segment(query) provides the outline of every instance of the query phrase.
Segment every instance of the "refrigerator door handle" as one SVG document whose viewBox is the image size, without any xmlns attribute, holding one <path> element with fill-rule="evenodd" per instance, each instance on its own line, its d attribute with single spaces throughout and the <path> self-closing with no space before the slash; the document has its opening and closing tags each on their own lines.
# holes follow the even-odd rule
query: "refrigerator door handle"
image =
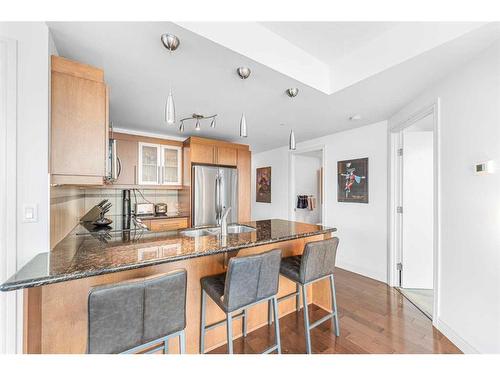
<svg viewBox="0 0 500 375">
<path fill-rule="evenodd" d="M 220 217 L 220 179 L 218 175 L 215 180 L 215 201 L 216 215 L 216 219 L 217 223 L 219 223 Z"/>
</svg>

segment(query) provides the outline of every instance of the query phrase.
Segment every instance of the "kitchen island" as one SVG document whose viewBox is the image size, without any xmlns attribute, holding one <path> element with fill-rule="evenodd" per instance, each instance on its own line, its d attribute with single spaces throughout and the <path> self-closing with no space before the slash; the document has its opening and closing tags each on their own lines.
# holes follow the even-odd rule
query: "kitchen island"
<svg viewBox="0 0 500 375">
<path fill-rule="evenodd" d="M 140 228 L 110 232 L 95 233 L 86 231 L 80 224 L 49 253 L 39 254 L 0 287 L 0 291 L 10 291 L 24 288 L 24 353 L 84 353 L 86 349 L 88 292 L 92 287 L 167 272 L 181 268 L 186 269 L 188 274 L 187 286 L 186 319 L 187 353 L 198 353 L 200 302 L 200 278 L 224 272 L 229 258 L 233 256 L 243 256 L 280 248 L 283 256 L 297 255 L 302 253 L 305 243 L 330 237 L 335 228 L 275 219 L 243 223 L 250 231 L 231 234 L 227 236 L 210 235 L 194 236 L 182 231 L 160 232 L 153 233 Z M 330 306 L 328 281 L 310 285 L 309 302 L 323 307 Z M 261 304 L 248 309 L 248 332 L 267 324 L 267 304 Z M 207 351 L 226 343 L 225 327 L 219 327 L 207 333 L 206 344 Z M 207 307 L 208 324 L 225 318 L 222 312 L 211 300 Z M 278 296 L 287 294 L 295 290 L 295 285 L 281 276 Z M 280 317 L 295 310 L 294 300 L 290 299 L 279 304 Z M 235 337 L 241 336 L 241 321 L 235 321 L 233 330 Z M 177 342 L 173 340 L 172 349 L 175 353 Z"/>
</svg>

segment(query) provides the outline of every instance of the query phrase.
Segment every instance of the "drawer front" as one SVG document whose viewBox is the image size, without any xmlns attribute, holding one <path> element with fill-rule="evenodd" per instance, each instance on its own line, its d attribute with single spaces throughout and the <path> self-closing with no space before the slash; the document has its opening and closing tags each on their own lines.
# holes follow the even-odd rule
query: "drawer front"
<svg viewBox="0 0 500 375">
<path fill-rule="evenodd" d="M 150 220 L 148 227 L 152 232 L 156 232 L 167 231 L 173 230 L 184 229 L 188 227 L 188 218 L 176 218 L 174 219 L 158 219 Z"/>
</svg>

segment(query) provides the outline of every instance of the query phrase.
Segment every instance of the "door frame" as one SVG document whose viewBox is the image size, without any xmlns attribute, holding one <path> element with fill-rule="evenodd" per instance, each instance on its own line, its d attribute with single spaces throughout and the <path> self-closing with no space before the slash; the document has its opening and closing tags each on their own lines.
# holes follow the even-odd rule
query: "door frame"
<svg viewBox="0 0 500 375">
<path fill-rule="evenodd" d="M 0 138 L 1 142 L 0 149 L 4 150 L 0 155 L 0 283 L 17 271 L 17 195 L 16 191 L 17 187 L 17 40 L 0 36 Z M 22 291 L 6 292 L 0 294 L 0 341 L 0 353 L 17 353 L 22 347 L 22 335 L 19 331 L 20 319 L 22 322 Z"/>
<path fill-rule="evenodd" d="M 313 145 L 294 150 L 289 153 L 289 182 L 288 180 L 289 192 L 288 217 L 290 221 L 295 221 L 296 217 L 295 212 L 296 192 L 295 185 L 295 159 L 297 155 L 312 151 L 321 151 L 322 155 L 321 166 L 323 171 L 322 186 L 322 203 L 320 200 L 321 210 L 321 221 L 323 225 L 326 225 L 327 215 L 325 207 L 327 207 L 327 192 L 325 188 L 326 180 L 326 146 L 322 144 L 320 145 Z"/>
<path fill-rule="evenodd" d="M 398 150 L 401 144 L 402 130 L 410 126 L 428 115 L 433 115 L 433 156 L 434 164 L 433 173 L 434 177 L 433 198 L 433 287 L 433 311 L 432 322 L 435 327 L 439 319 L 440 295 L 440 283 L 441 265 L 440 261 L 441 237 L 440 223 L 441 215 L 440 203 L 441 199 L 440 190 L 441 185 L 440 174 L 441 163 L 440 150 L 440 99 L 436 98 L 431 104 L 412 113 L 388 129 L 389 145 L 389 207 L 388 224 L 389 232 L 388 279 L 390 286 L 399 287 L 399 273 L 397 268 L 402 240 L 402 215 L 397 213 L 397 206 L 401 205 L 402 191 L 402 166 L 401 159 L 398 154 Z"/>
</svg>

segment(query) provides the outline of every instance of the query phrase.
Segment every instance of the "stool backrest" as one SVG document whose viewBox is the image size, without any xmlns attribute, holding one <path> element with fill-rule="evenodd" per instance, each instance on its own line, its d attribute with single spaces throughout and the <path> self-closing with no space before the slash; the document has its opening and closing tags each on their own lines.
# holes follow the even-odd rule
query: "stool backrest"
<svg viewBox="0 0 500 375">
<path fill-rule="evenodd" d="M 184 329 L 186 324 L 185 312 L 187 275 L 185 270 L 178 270 L 167 274 L 95 287 L 90 290 L 88 300 L 88 330 L 87 353 L 119 353 L 156 339 Z"/>
<path fill-rule="evenodd" d="M 300 278 L 302 282 L 309 282 L 330 274 L 334 273 L 337 249 L 339 241 L 338 237 L 334 237 L 329 239 L 310 242 L 306 244 L 302 257 L 300 269 Z"/>
<path fill-rule="evenodd" d="M 226 276 L 224 295 L 225 302 L 230 312 L 242 307 L 248 305 L 277 294 L 278 290 L 279 273 L 281 258 L 281 249 L 276 249 L 261 254 L 243 257 L 234 257 L 230 259 Z"/>
</svg>

